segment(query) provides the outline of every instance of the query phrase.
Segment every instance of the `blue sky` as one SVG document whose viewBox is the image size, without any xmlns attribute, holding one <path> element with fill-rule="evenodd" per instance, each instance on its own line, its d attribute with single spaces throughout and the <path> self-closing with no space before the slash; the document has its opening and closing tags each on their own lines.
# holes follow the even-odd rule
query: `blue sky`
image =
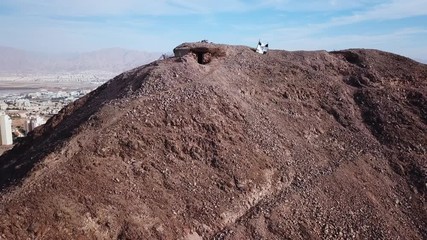
<svg viewBox="0 0 427 240">
<path fill-rule="evenodd" d="M 264 1 L 246 0 L 218 0 L 214 1 L 200 0 L 158 0 L 154 1 L 136 0 L 0 0 L 0 45 L 44 52 L 79 52 L 111 47 L 118 47 L 148 51 L 169 52 L 177 45 L 183 42 L 207 39 L 212 42 L 254 46 L 259 39 L 269 43 L 272 48 L 288 50 L 314 50 L 319 49 L 334 50 L 350 48 L 374 48 L 393 52 L 420 59 L 427 59 L 427 0 L 298 0 L 268 0 Z"/>
</svg>

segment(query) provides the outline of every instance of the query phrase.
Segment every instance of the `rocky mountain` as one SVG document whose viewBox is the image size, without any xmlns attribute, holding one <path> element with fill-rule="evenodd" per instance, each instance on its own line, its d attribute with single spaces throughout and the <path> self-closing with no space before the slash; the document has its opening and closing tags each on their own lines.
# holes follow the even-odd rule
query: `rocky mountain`
<svg viewBox="0 0 427 240">
<path fill-rule="evenodd" d="M 106 71 L 119 73 L 150 62 L 159 58 L 161 54 L 116 48 L 102 49 L 97 51 L 74 54 L 46 54 L 31 52 L 13 48 L 5 47 L 0 47 L 0 73 L 46 73 L 69 72 L 98 71 Z"/>
<path fill-rule="evenodd" d="M 175 49 L 176 57 L 154 62 L 121 74 L 81 99 L 66 107 L 0 158 L 0 239 L 317 239 L 427 239 L 426 189 L 427 177 L 427 66 L 401 56 L 376 50 L 310 51 L 290 51 L 274 50 L 262 55 L 247 47 L 199 43 L 182 45 Z"/>
</svg>

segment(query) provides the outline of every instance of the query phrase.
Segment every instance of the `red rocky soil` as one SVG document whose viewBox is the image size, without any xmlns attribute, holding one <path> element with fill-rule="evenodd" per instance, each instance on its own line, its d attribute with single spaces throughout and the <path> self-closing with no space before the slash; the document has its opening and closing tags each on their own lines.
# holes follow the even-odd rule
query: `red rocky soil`
<svg viewBox="0 0 427 240">
<path fill-rule="evenodd" d="M 361 50 L 293 52 L 273 50 L 264 55 L 258 54 L 248 47 L 207 44 L 185 44 L 189 53 L 184 56 L 154 62 L 119 75 L 88 95 L 68 106 L 19 144 L 0 157 L 0 239 L 312 239 L 427 239 L 426 185 L 427 181 L 427 66 L 397 55 L 376 50 Z"/>
</svg>

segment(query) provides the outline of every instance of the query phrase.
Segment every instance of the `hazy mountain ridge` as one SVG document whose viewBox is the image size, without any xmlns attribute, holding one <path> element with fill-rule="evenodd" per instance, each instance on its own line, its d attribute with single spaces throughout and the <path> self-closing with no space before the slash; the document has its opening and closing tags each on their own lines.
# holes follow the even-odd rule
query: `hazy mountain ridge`
<svg viewBox="0 0 427 240">
<path fill-rule="evenodd" d="M 424 64 L 427 64 L 427 59 L 422 59 L 416 58 L 418 59 L 414 59 L 417 61 Z"/>
<path fill-rule="evenodd" d="M 46 54 L 34 52 L 13 48 L 0 46 L 0 72 L 5 73 L 47 73 L 66 72 L 97 71 L 109 71 L 118 73 L 150 62 L 159 58 L 160 53 L 148 52 L 124 49 L 120 48 L 110 48 L 87 52 L 72 54 Z"/>
</svg>

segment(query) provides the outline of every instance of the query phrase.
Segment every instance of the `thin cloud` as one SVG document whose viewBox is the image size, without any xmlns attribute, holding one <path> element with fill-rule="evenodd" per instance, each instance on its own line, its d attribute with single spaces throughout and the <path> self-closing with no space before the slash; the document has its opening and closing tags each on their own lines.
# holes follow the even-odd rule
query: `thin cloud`
<svg viewBox="0 0 427 240">
<path fill-rule="evenodd" d="M 369 35 L 349 34 L 330 36 L 318 36 L 314 38 L 309 36 L 297 37 L 288 37 L 276 38 L 275 46 L 282 49 L 297 50 L 303 49 L 306 50 L 316 50 L 320 49 L 331 50 L 335 50 L 351 48 L 374 48 L 397 53 L 409 56 L 416 56 L 422 53 L 427 54 L 425 46 L 414 46 L 413 40 L 415 37 L 427 34 L 427 28 L 401 28 L 389 33 Z M 415 53 L 412 49 L 418 49 L 422 52 Z"/>
<path fill-rule="evenodd" d="M 51 14 L 69 16 L 86 16 L 109 15 L 127 15 L 132 14 L 147 15 L 151 16 L 156 15 L 162 16 L 167 15 L 200 14 L 235 11 L 242 11 L 246 9 L 250 6 L 242 1 L 236 0 L 220 0 L 216 1 L 200 0 L 189 0 L 185 1 L 171 0 L 144 1 L 138 0 L 76 0 L 72 1 L 64 0 L 40 0 L 36 1 L 28 0 L 2 0 L 0 6 L 9 7 L 14 8 L 16 12 L 28 15 L 49 15 Z"/>
<path fill-rule="evenodd" d="M 279 10 L 289 12 L 296 12 L 294 11 L 303 12 L 324 12 L 339 11 L 356 9 L 368 7 L 376 4 L 384 2 L 384 0 L 356 0 L 352 1 L 344 0 L 306 0 L 302 1 L 292 0 L 265 0 L 258 4 L 259 7 L 270 7 Z"/>
<path fill-rule="evenodd" d="M 185 1 L 173 0 L 142 1 L 140 0 L 76 0 L 72 1 L 64 0 L 3 0 L 0 3 L 0 8 L 11 9 L 18 13 L 26 15 L 50 15 L 50 14 L 70 16 L 125 15 L 133 14 L 148 15 L 156 15 L 160 16 L 169 15 L 196 14 L 211 14 L 225 12 L 239 12 L 252 11 L 260 8 L 269 9 L 267 8 L 288 12 L 298 12 L 322 11 L 331 12 L 335 11 L 348 10 L 353 11 L 358 10 L 360 11 L 350 16 L 335 19 L 335 22 L 344 22 L 349 23 L 373 19 L 394 19 L 409 16 L 425 15 L 427 12 L 427 1 L 423 0 L 394 0 L 390 1 L 378 0 L 357 0 L 353 1 L 339 0 L 308 0 L 304 1 L 282 0 L 251 1 L 235 0 L 220 0 L 216 1 L 204 0 L 189 0 Z"/>
<path fill-rule="evenodd" d="M 393 0 L 393 1 L 375 6 L 356 13 L 350 13 L 349 15 L 331 19 L 320 23 L 312 23 L 295 27 L 287 27 L 269 28 L 269 32 L 272 32 L 276 35 L 285 34 L 283 35 L 298 37 L 306 37 L 315 35 L 319 33 L 324 32 L 335 27 L 350 25 L 362 22 L 371 21 L 382 21 L 402 19 L 419 16 L 427 16 L 427 1 L 419 0 Z M 261 28 L 263 26 L 257 26 Z"/>
<path fill-rule="evenodd" d="M 422 16 L 427 16 L 427 1 L 423 0 L 393 0 L 393 1 L 381 4 L 362 12 L 358 12 L 348 16 L 336 18 L 328 24 L 331 25 L 346 25 L 365 21 L 376 20 L 387 20 L 402 19 L 411 17 Z"/>
</svg>

